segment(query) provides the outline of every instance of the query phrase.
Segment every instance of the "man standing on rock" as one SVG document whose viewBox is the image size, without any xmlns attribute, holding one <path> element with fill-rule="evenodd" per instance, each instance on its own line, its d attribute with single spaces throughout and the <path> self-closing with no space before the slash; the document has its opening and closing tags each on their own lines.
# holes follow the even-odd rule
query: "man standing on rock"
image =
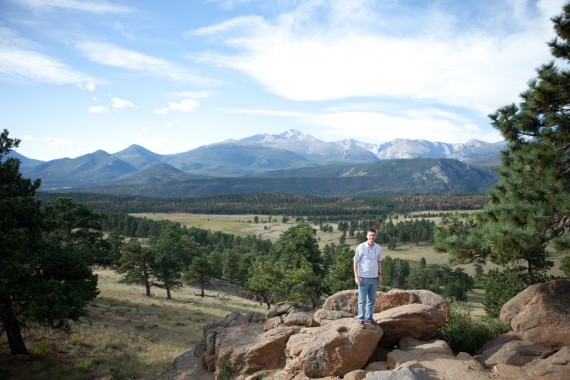
<svg viewBox="0 0 570 380">
<path fill-rule="evenodd" d="M 376 230 L 370 228 L 367 232 L 367 241 L 360 244 L 357 248 L 355 253 L 353 266 L 355 281 L 358 286 L 358 320 L 359 328 L 364 329 L 366 323 L 377 324 L 373 319 L 373 312 L 376 299 L 376 282 L 382 283 L 383 279 L 382 274 L 382 252 L 379 244 L 375 243 L 376 235 Z"/>
</svg>

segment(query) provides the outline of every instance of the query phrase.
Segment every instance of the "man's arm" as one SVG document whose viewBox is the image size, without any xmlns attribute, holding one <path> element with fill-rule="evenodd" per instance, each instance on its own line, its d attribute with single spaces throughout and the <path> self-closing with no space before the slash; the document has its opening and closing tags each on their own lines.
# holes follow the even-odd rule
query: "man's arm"
<svg viewBox="0 0 570 380">
<path fill-rule="evenodd" d="M 382 265 L 382 261 L 378 261 L 379 282 L 382 283 L 383 281 L 383 276 L 382 271 L 383 273 Z"/>
<path fill-rule="evenodd" d="M 361 285 L 362 281 L 358 273 L 358 261 L 354 260 L 353 261 L 353 267 L 355 283 L 358 285 Z"/>
</svg>

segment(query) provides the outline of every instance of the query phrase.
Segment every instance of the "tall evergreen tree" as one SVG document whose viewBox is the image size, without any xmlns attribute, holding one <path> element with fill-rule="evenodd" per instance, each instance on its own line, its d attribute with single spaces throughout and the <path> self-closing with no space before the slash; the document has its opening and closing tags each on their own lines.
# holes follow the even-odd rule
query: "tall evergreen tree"
<svg viewBox="0 0 570 380">
<path fill-rule="evenodd" d="M 135 284 L 144 286 L 145 290 L 145 295 L 150 298 L 151 295 L 151 287 L 153 283 L 151 279 L 151 268 L 153 267 L 154 259 L 154 255 L 150 247 L 142 246 L 140 242 L 134 238 L 121 246 L 121 255 L 119 260 L 119 264 L 116 270 L 118 274 L 124 274 L 120 282 Z"/>
<path fill-rule="evenodd" d="M 151 246 L 154 256 L 153 264 L 151 268 L 151 274 L 157 280 L 155 286 L 165 289 L 167 299 L 172 299 L 171 290 L 182 286 L 182 272 L 186 270 L 191 260 L 196 244 L 188 236 L 183 234 L 182 228 L 178 225 L 170 223 L 165 226 L 158 237 L 151 242 Z"/>
<path fill-rule="evenodd" d="M 323 260 L 316 237 L 316 230 L 307 223 L 304 223 L 291 227 L 282 233 L 272 249 L 276 260 L 282 262 L 284 267 L 293 269 L 301 267 L 301 259 L 304 258 L 311 264 L 313 272 L 321 278 L 324 274 L 323 264 Z"/>
<path fill-rule="evenodd" d="M 34 321 L 56 327 L 65 324 L 67 319 L 75 320 L 85 314 L 85 308 L 88 302 L 97 296 L 97 276 L 90 270 L 95 258 L 94 252 L 104 252 L 93 246 L 104 247 L 97 237 L 97 225 L 92 223 L 88 239 L 83 239 L 85 232 L 77 222 L 80 216 L 75 213 L 68 214 L 67 229 L 62 228 L 62 221 L 52 214 L 62 211 L 57 202 L 42 210 L 35 196 L 36 191 L 40 186 L 40 182 L 22 178 L 19 159 L 7 158 L 8 153 L 19 145 L 19 140 L 10 138 L 8 131 L 4 130 L 0 135 L 0 336 L 6 333 L 12 354 L 28 354 L 21 332 L 21 325 L 27 321 Z M 68 204 L 76 211 L 75 204 Z M 88 224 L 94 220 L 83 220 Z"/>
<path fill-rule="evenodd" d="M 214 270 L 213 266 L 205 255 L 194 256 L 191 262 L 186 273 L 187 282 L 192 285 L 198 285 L 200 288 L 200 295 L 203 299 L 205 295 L 205 287 L 208 283 L 210 279 L 214 274 Z"/>
<path fill-rule="evenodd" d="M 487 260 L 505 266 L 522 273 L 527 286 L 543 280 L 545 273 L 553 264 L 548 260 L 547 244 L 561 251 L 570 248 L 570 73 L 568 66 L 570 60 L 570 2 L 564 6 L 562 15 L 552 18 L 557 37 L 549 43 L 553 56 L 562 62 L 562 69 L 558 68 L 554 61 L 543 65 L 537 69 L 537 77 L 529 82 L 529 88 L 521 94 L 522 102 L 503 107 L 490 116 L 493 126 L 499 130 L 509 145 L 503 153 L 499 184 L 491 192 L 489 201 L 482 211 L 462 226 L 457 223 L 450 223 L 442 227 L 438 234 L 438 247 L 449 252 L 458 262 L 483 261 Z"/>
<path fill-rule="evenodd" d="M 344 244 L 335 245 L 331 244 L 330 249 L 332 250 L 333 264 L 329 267 L 329 271 L 324 280 L 324 282 L 330 295 L 343 290 L 354 289 L 357 287 L 354 282 L 353 265 L 353 259 L 354 253 L 348 245 Z"/>
</svg>

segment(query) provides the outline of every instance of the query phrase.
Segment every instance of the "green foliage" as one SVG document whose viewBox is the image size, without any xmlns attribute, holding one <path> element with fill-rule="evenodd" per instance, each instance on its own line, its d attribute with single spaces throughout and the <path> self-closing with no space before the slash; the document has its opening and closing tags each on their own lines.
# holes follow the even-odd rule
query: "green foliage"
<svg viewBox="0 0 570 380">
<path fill-rule="evenodd" d="M 462 352 L 466 352 L 473 355 L 487 342 L 492 339 L 509 331 L 509 329 L 502 321 L 496 318 L 488 318 L 488 317 L 476 319 L 471 316 L 471 306 L 464 302 L 452 300 L 448 300 L 450 307 L 450 317 L 447 323 L 436 333 L 436 338 L 441 339 L 446 341 L 455 353 Z"/>
<path fill-rule="evenodd" d="M 290 269 L 301 268 L 301 259 L 305 259 L 312 267 L 313 272 L 319 277 L 324 276 L 323 261 L 316 236 L 316 230 L 307 223 L 302 223 L 289 228 L 280 235 L 273 248 L 273 255 L 276 261 L 280 261 L 284 268 Z"/>
<path fill-rule="evenodd" d="M 407 278 L 410 274 L 410 262 L 399 258 L 392 258 L 391 256 L 387 256 L 383 258 L 382 266 L 383 272 L 383 280 L 385 285 L 390 287 L 403 289 L 407 288 L 406 286 Z"/>
<path fill-rule="evenodd" d="M 124 275 L 121 282 L 141 285 L 145 287 L 146 292 L 146 296 L 150 296 L 151 283 L 150 272 L 154 264 L 154 256 L 152 250 L 148 247 L 143 247 L 139 241 L 135 239 L 131 239 L 121 247 L 121 254 L 118 267 L 116 269 L 117 273 Z"/>
<path fill-rule="evenodd" d="M 191 262 L 186 273 L 187 277 L 187 283 L 194 285 L 199 285 L 201 292 L 201 297 L 204 297 L 204 291 L 209 279 L 213 276 L 214 272 L 213 264 L 210 262 L 209 258 L 204 255 L 200 255 L 192 258 Z"/>
<path fill-rule="evenodd" d="M 501 265 L 514 267 L 524 263 L 525 272 L 524 279 L 527 286 L 541 281 L 544 272 L 554 264 L 548 260 L 547 245 L 563 250 L 569 246 L 570 213 L 570 110 L 567 105 L 570 97 L 570 71 L 567 64 L 570 59 L 570 2 L 564 6 L 562 14 L 552 19 L 557 36 L 549 45 L 553 56 L 562 62 L 563 69 L 556 68 L 554 60 L 537 68 L 537 78 L 531 80 L 527 90 L 522 93 L 520 105 L 507 105 L 490 116 L 493 126 L 499 130 L 508 143 L 508 149 L 503 152 L 502 165 L 499 170 L 500 180 L 490 194 L 489 201 L 482 211 L 462 225 L 456 221 L 443 225 L 436 236 L 438 249 L 449 252 L 457 262 L 488 261 Z M 488 306 L 495 313 L 503 297 L 492 297 L 498 303 Z"/>
<path fill-rule="evenodd" d="M 108 256 L 109 246 L 103 241 L 101 229 L 97 222 L 98 216 L 83 205 L 77 204 L 68 199 L 54 200 L 42 210 L 34 195 L 41 184 L 21 177 L 19 160 L 5 157 L 20 142 L 10 138 L 6 129 L 0 135 L 0 280 L 0 323 L 8 338 L 11 354 L 26 354 L 27 350 L 21 335 L 20 326 L 27 321 L 34 321 L 53 326 L 63 326 L 67 319 L 75 320 L 84 315 L 86 304 L 97 296 L 97 276 L 92 273 L 91 266 Z"/>
<path fill-rule="evenodd" d="M 565 277 L 570 277 L 570 256 L 567 256 L 562 259 L 560 268 L 564 273 L 567 276 Z"/>
<path fill-rule="evenodd" d="M 324 280 L 324 284 L 328 290 L 329 295 L 343 290 L 354 289 L 356 286 L 354 281 L 353 262 L 354 253 L 349 246 L 341 244 L 337 245 L 331 244 L 330 249 L 332 252 L 332 264 L 329 268 L 328 273 Z"/>
<path fill-rule="evenodd" d="M 258 257 L 251 269 L 246 285 L 249 290 L 263 297 L 268 307 L 274 299 L 292 302 L 310 302 L 315 309 L 318 305 L 319 299 L 324 290 L 323 279 L 323 261 L 316 237 L 316 232 L 309 224 L 301 223 L 286 230 L 279 237 L 269 255 Z"/>
<path fill-rule="evenodd" d="M 518 268 L 510 268 L 503 271 L 500 271 L 496 269 L 490 270 L 487 274 L 484 287 L 485 291 L 485 296 L 483 302 L 487 315 L 494 317 L 498 317 L 502 307 L 506 302 L 515 296 L 526 287 L 526 283 L 520 269 Z"/>
<path fill-rule="evenodd" d="M 352 197 L 323 197 L 278 193 L 263 193 L 227 194 L 211 196 L 171 197 L 112 195 L 88 193 L 69 193 L 61 194 L 49 192 L 38 193 L 38 199 L 45 201 L 56 199 L 62 196 L 71 197 L 77 202 L 85 204 L 93 208 L 117 211 L 125 213 L 158 212 L 185 212 L 228 215 L 237 214 L 258 214 L 290 215 L 295 217 L 295 222 L 305 222 L 305 215 L 315 215 L 326 216 L 333 222 L 338 222 L 340 216 L 347 220 L 373 218 L 395 213 L 403 214 L 415 211 L 436 210 L 443 212 L 451 210 L 478 210 L 485 204 L 487 197 L 481 194 L 464 195 L 460 194 L 437 194 Z M 134 231 L 128 231 L 130 219 L 122 221 L 121 232 L 127 236 L 135 236 Z M 348 235 L 354 236 L 352 225 Z"/>
<path fill-rule="evenodd" d="M 246 288 L 253 293 L 262 297 L 267 306 L 268 310 L 271 306 L 271 304 L 280 290 L 284 275 L 282 270 L 277 265 L 273 263 L 266 257 L 258 257 L 253 264 L 250 271 L 249 277 L 246 283 Z"/>
<path fill-rule="evenodd" d="M 463 301 L 467 301 L 467 292 L 473 288 L 474 284 L 474 279 L 464 272 L 463 268 L 458 268 L 452 269 L 446 265 L 430 264 L 423 268 L 419 267 L 412 272 L 406 279 L 407 287 L 413 289 L 426 289 L 442 295 L 445 297 L 451 297 L 457 300 Z"/>
<path fill-rule="evenodd" d="M 197 251 L 197 245 L 187 234 L 183 234 L 182 228 L 178 225 L 172 224 L 168 224 L 161 232 L 159 237 L 151 241 L 151 247 L 154 257 L 150 272 L 157 281 L 156 286 L 166 289 L 166 298 L 171 300 L 171 290 L 182 286 L 182 282 L 181 277 L 182 273 L 187 267 L 192 257 Z"/>
<path fill-rule="evenodd" d="M 233 373 L 229 360 L 230 359 L 226 356 L 219 358 L 216 362 L 216 378 L 220 380 L 231 380 L 233 377 Z"/>
</svg>

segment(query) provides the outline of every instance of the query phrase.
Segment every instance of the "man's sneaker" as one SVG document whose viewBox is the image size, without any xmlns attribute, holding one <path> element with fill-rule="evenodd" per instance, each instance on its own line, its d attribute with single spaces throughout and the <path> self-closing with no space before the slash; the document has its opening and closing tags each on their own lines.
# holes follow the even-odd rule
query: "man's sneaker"
<svg viewBox="0 0 570 380">
<path fill-rule="evenodd" d="M 359 321 L 358 324 L 360 329 L 365 329 L 365 322 L 363 321 Z"/>
<path fill-rule="evenodd" d="M 374 326 L 378 326 L 378 324 L 375 320 L 371 319 L 370 320 L 366 320 L 366 323 L 372 324 Z"/>
</svg>

